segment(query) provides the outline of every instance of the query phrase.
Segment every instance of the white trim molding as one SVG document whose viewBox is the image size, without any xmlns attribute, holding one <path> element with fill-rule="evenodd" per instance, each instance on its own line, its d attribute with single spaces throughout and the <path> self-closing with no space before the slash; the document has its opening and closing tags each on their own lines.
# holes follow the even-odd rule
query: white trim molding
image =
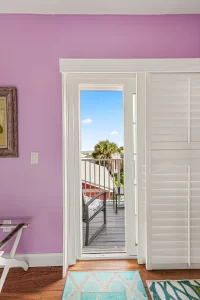
<svg viewBox="0 0 200 300">
<path fill-rule="evenodd" d="M 109 1 L 104 0 L 102 1 L 96 1 L 88 0 L 82 1 L 78 0 L 70 1 L 62 0 L 56 1 L 42 0 L 21 0 L 17 1 L 11 0 L 1 1 L 0 10 L 0 14 L 46 14 L 53 15 L 50 17 L 54 18 L 54 15 L 118 15 L 119 19 L 122 14 L 124 19 L 128 15 L 157 15 L 196 14 L 200 14 L 199 0 L 171 0 L 167 1 L 149 0 L 148 1 L 144 0 L 136 1 L 126 0 L 122 2 L 121 0 Z"/>
<path fill-rule="evenodd" d="M 28 263 L 29 267 L 46 267 L 51 266 L 49 267 L 58 266 L 62 266 L 63 264 L 63 257 L 62 253 L 43 253 L 41 254 L 19 254 L 15 255 L 15 258 L 20 261 L 26 261 L 24 262 Z M 5 254 L 4 257 L 6 258 L 10 258 L 8 257 L 10 256 Z"/>
<path fill-rule="evenodd" d="M 59 62 L 60 68 L 61 73 L 119 73 L 126 73 L 155 72 L 200 72 L 200 58 L 184 59 L 123 59 L 70 59 L 60 58 Z"/>
</svg>

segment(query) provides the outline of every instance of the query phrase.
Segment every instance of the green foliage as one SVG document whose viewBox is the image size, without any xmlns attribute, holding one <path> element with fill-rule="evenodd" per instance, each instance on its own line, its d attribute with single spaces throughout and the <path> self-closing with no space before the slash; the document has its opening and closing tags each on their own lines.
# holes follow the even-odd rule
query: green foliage
<svg viewBox="0 0 200 300">
<path fill-rule="evenodd" d="M 94 150 L 92 154 L 92 157 L 95 159 L 110 159 L 112 158 L 112 154 L 119 153 L 121 152 L 116 143 L 110 142 L 109 140 L 105 140 L 103 141 L 99 141 L 99 143 L 95 145 Z"/>
<path fill-rule="evenodd" d="M 3 132 L 3 128 L 0 124 L 0 134 L 4 133 Z"/>
<path fill-rule="evenodd" d="M 124 187 L 124 164 L 122 159 L 120 162 L 120 186 L 123 187 Z M 114 179 L 115 186 L 118 186 L 118 175 L 116 172 L 114 175 L 115 181 Z"/>
</svg>

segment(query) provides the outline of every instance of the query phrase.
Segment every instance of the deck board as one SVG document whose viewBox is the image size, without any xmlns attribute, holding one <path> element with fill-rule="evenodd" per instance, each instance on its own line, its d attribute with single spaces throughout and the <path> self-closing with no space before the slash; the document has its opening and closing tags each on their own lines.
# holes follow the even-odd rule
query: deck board
<svg viewBox="0 0 200 300">
<path fill-rule="evenodd" d="M 92 253 L 113 252 L 111 251 L 117 252 L 121 252 L 125 251 L 125 212 L 124 208 L 119 208 L 117 215 L 114 209 L 112 203 L 107 203 L 107 222 L 106 226 L 93 241 L 89 246 L 83 245 L 83 253 Z M 91 221 L 90 226 L 90 238 L 94 232 L 103 224 L 103 211 Z M 83 223 L 83 244 L 85 241 L 85 223 Z"/>
</svg>

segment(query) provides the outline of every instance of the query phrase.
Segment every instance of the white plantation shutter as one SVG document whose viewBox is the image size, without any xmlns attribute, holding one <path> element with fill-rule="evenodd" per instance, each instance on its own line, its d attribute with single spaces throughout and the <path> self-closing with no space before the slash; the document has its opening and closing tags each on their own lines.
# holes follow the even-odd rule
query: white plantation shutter
<svg viewBox="0 0 200 300">
<path fill-rule="evenodd" d="M 151 84 L 150 91 L 151 95 L 152 111 L 152 149 L 200 149 L 200 136 L 199 132 L 200 128 L 200 74 L 185 74 L 157 74 L 151 75 Z"/>
<path fill-rule="evenodd" d="M 147 85 L 146 114 L 147 118 L 146 127 L 146 190 L 147 212 L 147 269 L 200 267 L 200 74 L 186 73 L 177 73 L 171 74 L 167 74 L 147 74 Z"/>
</svg>

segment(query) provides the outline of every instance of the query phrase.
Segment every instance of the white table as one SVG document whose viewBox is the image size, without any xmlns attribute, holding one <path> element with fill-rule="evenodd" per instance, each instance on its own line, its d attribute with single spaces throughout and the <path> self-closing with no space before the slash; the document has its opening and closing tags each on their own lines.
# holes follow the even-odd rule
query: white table
<svg viewBox="0 0 200 300">
<path fill-rule="evenodd" d="M 0 251 L 0 265 L 4 267 L 4 269 L 2 275 L 0 279 L 0 292 L 1 292 L 7 276 L 10 268 L 15 267 L 20 267 L 27 271 L 29 266 L 26 262 L 22 261 L 20 261 L 14 258 L 16 251 L 20 241 L 23 229 L 27 228 L 29 224 L 23 223 L 19 223 L 21 224 L 0 224 L 0 228 L 5 229 L 3 228 L 7 228 L 14 229 L 1 241 L 0 242 L 0 250 L 4 248 L 7 243 L 14 237 L 15 237 L 14 243 L 12 248 L 8 257 L 3 257 L 4 251 Z"/>
</svg>

